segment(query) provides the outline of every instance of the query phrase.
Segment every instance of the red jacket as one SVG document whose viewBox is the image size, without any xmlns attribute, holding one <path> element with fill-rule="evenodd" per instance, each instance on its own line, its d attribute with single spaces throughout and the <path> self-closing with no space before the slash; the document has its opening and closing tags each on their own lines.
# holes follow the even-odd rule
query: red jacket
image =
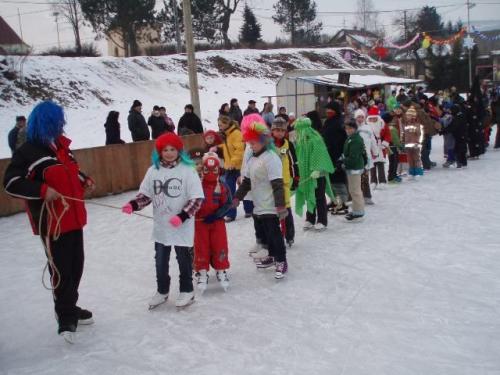
<svg viewBox="0 0 500 375">
<path fill-rule="evenodd" d="M 228 187 L 224 183 L 219 182 L 220 189 L 220 193 L 216 193 L 215 191 L 217 184 L 214 182 L 210 182 L 202 181 L 202 184 L 205 198 L 202 205 L 200 209 L 196 214 L 196 219 L 204 219 L 210 215 L 216 215 L 217 219 L 222 219 L 227 212 L 231 208 L 232 199 L 230 191 Z"/>
<path fill-rule="evenodd" d="M 69 148 L 71 141 L 64 136 L 60 136 L 53 146 L 48 147 L 27 142 L 14 154 L 4 176 L 4 186 L 7 193 L 14 197 L 24 199 L 26 203 L 26 209 L 35 234 L 39 234 L 39 223 L 43 201 L 48 187 L 52 188 L 62 195 L 83 200 L 84 196 L 84 186 L 87 181 L 88 177 L 79 170 L 79 166 Z M 60 226 L 61 234 L 81 229 L 86 225 L 87 217 L 84 203 L 66 199 L 67 209 L 65 213 L 62 199 L 54 201 L 54 217 L 48 229 L 47 212 L 43 212 L 42 230 L 44 234 L 54 235 L 56 224 L 55 219 L 62 215 Z"/>
</svg>

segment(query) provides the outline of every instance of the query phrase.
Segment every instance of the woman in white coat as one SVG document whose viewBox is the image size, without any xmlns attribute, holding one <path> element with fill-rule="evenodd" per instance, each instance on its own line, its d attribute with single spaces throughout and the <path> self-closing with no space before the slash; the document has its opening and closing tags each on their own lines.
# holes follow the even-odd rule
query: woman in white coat
<svg viewBox="0 0 500 375">
<path fill-rule="evenodd" d="M 366 118 L 365 114 L 362 110 L 358 109 L 354 114 L 356 122 L 358 126 L 358 131 L 363 139 L 365 146 L 367 157 L 367 164 L 361 178 L 362 189 L 365 200 L 365 204 L 369 205 L 373 205 L 368 172 L 374 167 L 374 161 L 379 155 L 379 149 L 377 145 L 377 141 L 374 134 L 372 127 L 365 122 Z"/>
</svg>

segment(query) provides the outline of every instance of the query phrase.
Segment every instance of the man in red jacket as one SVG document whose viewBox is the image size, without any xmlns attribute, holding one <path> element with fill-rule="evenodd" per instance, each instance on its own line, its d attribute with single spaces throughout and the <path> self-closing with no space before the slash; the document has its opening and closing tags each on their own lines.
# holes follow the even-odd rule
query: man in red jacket
<svg viewBox="0 0 500 375">
<path fill-rule="evenodd" d="M 63 108 L 49 100 L 36 105 L 28 119 L 27 142 L 15 152 L 4 176 L 4 186 L 7 193 L 16 198 L 24 199 L 26 203 L 26 210 L 35 234 L 40 236 L 45 246 L 51 277 L 56 316 L 59 326 L 58 333 L 71 343 L 74 339 L 73 335 L 78 324 L 92 324 L 92 312 L 77 307 L 78 289 L 83 270 L 84 260 L 83 229 L 87 222 L 85 206 L 83 202 L 85 189 L 94 189 L 94 182 L 79 170 L 79 166 L 69 148 L 71 141 L 63 135 L 65 120 Z"/>
</svg>

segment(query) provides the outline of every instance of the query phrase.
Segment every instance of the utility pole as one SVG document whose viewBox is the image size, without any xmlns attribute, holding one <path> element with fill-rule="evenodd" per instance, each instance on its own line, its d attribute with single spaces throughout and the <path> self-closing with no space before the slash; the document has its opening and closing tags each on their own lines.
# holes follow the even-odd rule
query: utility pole
<svg viewBox="0 0 500 375">
<path fill-rule="evenodd" d="M 407 19 L 407 10 L 404 10 L 404 32 L 405 42 L 409 41 L 408 40 L 408 36 Z"/>
<path fill-rule="evenodd" d="M 17 8 L 18 18 L 18 20 L 20 32 L 21 39 L 24 41 L 23 34 L 21 19 L 21 16 L 19 8 Z"/>
<path fill-rule="evenodd" d="M 171 0 L 171 4 L 173 5 L 174 19 L 175 28 L 176 36 L 176 49 L 177 53 L 182 53 L 182 48 L 180 30 L 180 24 L 178 18 L 178 14 L 177 9 L 178 11 L 177 4 L 177 0 Z"/>
<path fill-rule="evenodd" d="M 60 51 L 61 47 L 60 38 L 59 27 L 58 20 L 59 12 L 54 12 L 53 15 L 55 17 L 56 23 L 57 36 L 58 44 L 58 48 Z"/>
<path fill-rule="evenodd" d="M 201 118 L 201 110 L 200 105 L 198 85 L 196 65 L 192 24 L 191 7 L 190 0 L 183 0 L 183 17 L 185 33 L 185 38 L 187 57 L 188 63 L 189 81 L 191 100 L 195 113 Z"/>
<path fill-rule="evenodd" d="M 471 89 L 472 85 L 472 60 L 471 55 L 472 51 L 472 47 L 468 49 L 468 54 L 469 74 L 469 90 Z M 469 37 L 470 35 L 470 10 L 473 5 L 470 4 L 470 0 L 467 0 L 467 32 Z"/>
</svg>

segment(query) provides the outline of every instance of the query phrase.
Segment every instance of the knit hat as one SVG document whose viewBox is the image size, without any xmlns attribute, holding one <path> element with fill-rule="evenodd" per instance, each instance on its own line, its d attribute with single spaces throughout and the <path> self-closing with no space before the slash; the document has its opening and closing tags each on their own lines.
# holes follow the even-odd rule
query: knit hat
<svg viewBox="0 0 500 375">
<path fill-rule="evenodd" d="M 177 135 L 176 134 L 171 132 L 167 132 L 162 135 L 156 139 L 155 146 L 158 153 L 161 154 L 162 150 L 167 146 L 171 146 L 180 151 L 183 149 L 183 142 L 181 138 Z"/>
<path fill-rule="evenodd" d="M 281 117 L 276 117 L 273 121 L 271 129 L 272 130 L 276 129 L 287 130 L 287 128 L 288 124 L 286 120 Z"/>
<path fill-rule="evenodd" d="M 368 116 L 379 116 L 380 112 L 378 108 L 379 107 L 373 106 L 371 106 L 368 111 Z"/>
<path fill-rule="evenodd" d="M 132 108 L 141 107 L 142 107 L 142 103 L 138 100 L 134 100 L 132 107 Z"/>
<path fill-rule="evenodd" d="M 267 144 L 267 143 L 270 138 L 270 132 L 264 120 L 260 115 L 256 114 L 250 114 L 243 118 L 241 126 L 242 130 L 242 134 L 244 142 L 256 141 Z"/>
<path fill-rule="evenodd" d="M 361 109 L 357 109 L 354 113 L 354 118 L 361 117 L 365 118 L 366 117 L 364 111 Z"/>
<path fill-rule="evenodd" d="M 416 118 L 417 114 L 417 113 L 414 107 L 413 106 L 411 107 L 407 110 L 405 114 L 407 118 L 408 117 Z"/>
<path fill-rule="evenodd" d="M 209 130 L 204 133 L 203 138 L 205 139 L 209 136 L 213 136 L 214 138 L 214 145 L 218 145 L 222 143 L 222 139 L 218 132 L 217 132 L 213 130 Z"/>
<path fill-rule="evenodd" d="M 228 116 L 224 115 L 220 115 L 218 119 L 218 122 L 220 122 L 226 125 L 229 125 L 231 122 L 231 118 Z"/>
</svg>

